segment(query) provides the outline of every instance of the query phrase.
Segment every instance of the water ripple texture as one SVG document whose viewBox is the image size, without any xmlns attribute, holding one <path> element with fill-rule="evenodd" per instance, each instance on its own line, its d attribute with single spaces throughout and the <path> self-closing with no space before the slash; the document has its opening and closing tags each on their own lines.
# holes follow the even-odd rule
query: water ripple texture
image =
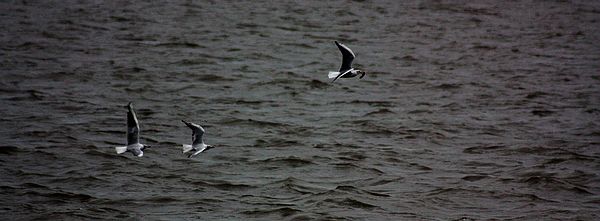
<svg viewBox="0 0 600 221">
<path fill-rule="evenodd" d="M 456 1 L 434 0 L 412 1 L 173 1 L 0 1 L 0 10 L 0 184 L 0 220 L 85 220 L 89 219 L 170 220 L 532 220 L 542 218 L 558 220 L 600 220 L 600 24 L 600 5 L 598 1 L 546 1 L 526 0 L 504 1 Z M 153 146 L 140 158 L 114 154 L 114 147 L 125 144 L 126 110 L 122 107 L 130 101 L 135 104 L 144 143 Z M 353 65 L 368 72 L 364 79 L 341 79 L 331 84 L 326 73 L 338 70 L 341 58 L 333 40 L 349 45 L 357 56 Z M 191 160 L 181 153 L 181 144 L 190 142 L 190 131 L 180 120 L 200 123 L 206 130 L 205 141 L 217 147 Z"/>
</svg>

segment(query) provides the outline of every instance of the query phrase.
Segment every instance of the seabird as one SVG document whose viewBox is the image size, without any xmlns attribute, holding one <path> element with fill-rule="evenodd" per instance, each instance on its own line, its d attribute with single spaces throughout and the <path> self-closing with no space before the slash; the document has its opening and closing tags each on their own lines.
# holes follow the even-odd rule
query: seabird
<svg viewBox="0 0 600 221">
<path fill-rule="evenodd" d="M 140 129 L 137 117 L 133 109 L 132 102 L 129 102 L 127 106 L 124 107 L 128 108 L 127 119 L 127 146 L 123 146 L 115 147 L 117 154 L 121 154 L 125 152 L 131 152 L 134 156 L 141 157 L 143 156 L 143 150 L 150 147 L 149 145 L 139 144 L 139 137 Z"/>
<path fill-rule="evenodd" d="M 335 82 L 338 78 L 349 78 L 354 77 L 360 74 L 361 76 L 358 78 L 361 79 L 365 76 L 366 72 L 351 67 L 353 61 L 355 57 L 355 55 L 350 48 L 349 48 L 345 45 L 336 41 L 335 42 L 335 43 L 339 49 L 342 55 L 342 64 L 339 71 L 337 72 L 329 72 L 328 77 L 330 78 L 334 78 L 333 82 L 331 83 Z"/>
<path fill-rule="evenodd" d="M 192 131 L 192 145 L 183 144 L 183 148 L 182 153 L 186 153 L 190 151 L 197 151 L 187 156 L 191 158 L 201 153 L 210 149 L 214 148 L 214 146 L 208 145 L 205 144 L 202 137 L 205 132 L 205 130 L 199 125 L 182 120 L 182 122 L 188 126 Z"/>
</svg>

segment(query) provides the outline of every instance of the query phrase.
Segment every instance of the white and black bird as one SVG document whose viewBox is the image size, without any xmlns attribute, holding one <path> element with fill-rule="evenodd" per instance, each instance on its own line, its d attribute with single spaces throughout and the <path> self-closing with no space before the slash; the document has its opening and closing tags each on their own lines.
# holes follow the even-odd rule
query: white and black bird
<svg viewBox="0 0 600 221">
<path fill-rule="evenodd" d="M 354 77 L 358 75 L 362 75 L 358 78 L 361 79 L 365 76 L 366 72 L 356 69 L 352 68 L 352 63 L 355 57 L 356 57 L 352 50 L 345 45 L 336 41 L 335 42 L 335 43 L 339 49 L 342 55 L 342 63 L 339 71 L 337 72 L 329 72 L 328 77 L 330 78 L 334 78 L 332 82 L 332 83 L 336 81 L 337 79 L 342 78 L 349 78 Z"/>
<path fill-rule="evenodd" d="M 204 144 L 203 137 L 205 130 L 199 125 L 182 120 L 182 122 L 188 126 L 192 131 L 192 143 L 191 145 L 185 144 L 183 144 L 183 148 L 182 152 L 185 153 L 192 151 L 196 151 L 187 156 L 190 158 L 210 149 L 214 148 L 214 146 Z"/>
<path fill-rule="evenodd" d="M 143 150 L 150 147 L 149 145 L 140 144 L 139 139 L 140 129 L 138 121 L 131 102 L 125 107 L 128 108 L 127 119 L 127 146 L 123 146 L 115 147 L 117 154 L 121 154 L 127 152 L 131 152 L 134 156 L 141 157 L 143 156 Z"/>
</svg>

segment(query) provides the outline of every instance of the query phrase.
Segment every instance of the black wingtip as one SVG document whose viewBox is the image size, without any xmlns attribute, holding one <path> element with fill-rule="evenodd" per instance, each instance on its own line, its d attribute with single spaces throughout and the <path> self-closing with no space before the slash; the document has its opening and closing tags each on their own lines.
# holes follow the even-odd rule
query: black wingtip
<svg viewBox="0 0 600 221">
<path fill-rule="evenodd" d="M 132 102 L 130 101 L 127 105 L 123 106 L 126 108 L 132 108 Z"/>
<path fill-rule="evenodd" d="M 334 41 L 336 45 L 339 45 L 339 42 L 338 41 Z"/>
</svg>

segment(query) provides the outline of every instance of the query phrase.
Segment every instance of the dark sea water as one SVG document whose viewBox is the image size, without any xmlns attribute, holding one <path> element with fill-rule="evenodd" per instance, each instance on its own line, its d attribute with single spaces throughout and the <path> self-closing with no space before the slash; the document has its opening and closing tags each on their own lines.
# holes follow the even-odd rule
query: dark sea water
<svg viewBox="0 0 600 221">
<path fill-rule="evenodd" d="M 600 220 L 600 1 L 565 0 L 461 1 L 159 1 L 133 3 L 126 1 L 1 1 L 0 6 L 0 220 L 70 220 L 93 219 L 173 220 L 519 220 Z M 142 143 L 154 146 L 140 158 L 115 153 L 114 146 L 125 145 L 126 109 L 122 106 L 133 101 L 141 126 Z M 339 69 L 341 55 L 332 41 L 342 41 L 356 52 L 355 66 L 368 71 L 365 79 L 341 79 L 330 85 L 327 73 Z M 191 131 L 181 122 L 182 118 L 205 126 L 205 142 L 218 147 L 189 160 L 180 152 L 181 144 L 191 142 Z"/>
</svg>

